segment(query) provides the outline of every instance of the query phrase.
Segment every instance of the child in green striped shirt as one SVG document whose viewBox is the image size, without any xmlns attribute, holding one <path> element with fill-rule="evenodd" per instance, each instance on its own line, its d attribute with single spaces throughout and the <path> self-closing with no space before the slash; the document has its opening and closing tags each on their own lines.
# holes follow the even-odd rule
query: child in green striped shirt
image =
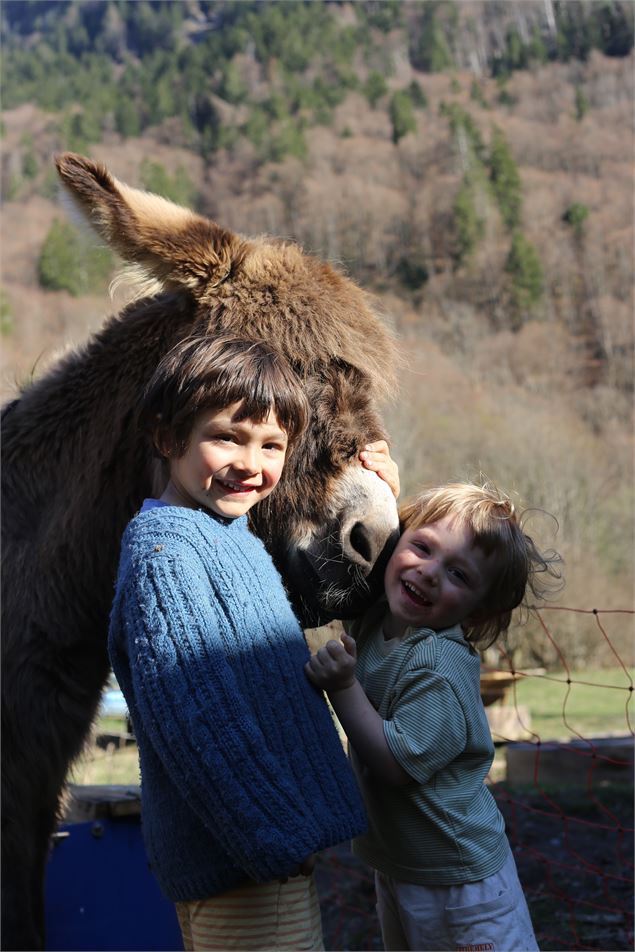
<svg viewBox="0 0 635 952">
<path fill-rule="evenodd" d="M 359 620 L 345 624 L 346 634 L 322 647 L 305 667 L 310 680 L 325 691 L 349 739 L 352 760 L 369 815 L 369 832 L 353 842 L 354 852 L 375 869 L 378 911 L 386 950 L 536 950 L 537 944 L 500 813 L 485 781 L 495 753 L 480 694 L 480 662 L 477 649 L 491 645 L 509 626 L 513 609 L 523 602 L 527 588 L 536 599 L 545 592 L 536 575 L 559 578 L 557 553 L 540 554 L 509 499 L 491 485 L 451 484 L 426 491 L 401 511 L 402 534 L 384 572 L 385 595 Z"/>
</svg>

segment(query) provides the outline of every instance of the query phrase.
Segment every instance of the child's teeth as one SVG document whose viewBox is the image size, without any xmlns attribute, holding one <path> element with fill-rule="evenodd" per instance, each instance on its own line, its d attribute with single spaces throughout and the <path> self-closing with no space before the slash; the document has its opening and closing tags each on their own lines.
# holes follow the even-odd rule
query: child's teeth
<svg viewBox="0 0 635 952">
<path fill-rule="evenodd" d="M 418 599 L 426 605 L 430 603 L 423 593 L 415 586 L 411 583 L 404 581 L 403 583 L 407 590 L 412 593 L 412 595 Z"/>
</svg>

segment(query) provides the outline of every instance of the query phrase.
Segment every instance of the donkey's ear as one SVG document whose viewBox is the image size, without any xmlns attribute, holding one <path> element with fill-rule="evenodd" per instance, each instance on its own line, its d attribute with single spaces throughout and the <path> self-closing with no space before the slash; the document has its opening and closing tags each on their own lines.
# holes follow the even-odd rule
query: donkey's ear
<svg viewBox="0 0 635 952">
<path fill-rule="evenodd" d="M 165 285 L 186 286 L 193 291 L 217 283 L 228 275 L 243 243 L 237 236 L 219 227 L 211 221 L 156 195 L 125 185 L 112 176 L 105 166 L 82 156 L 68 152 L 56 156 L 55 163 L 65 191 L 81 214 L 97 232 L 125 261 L 137 264 Z"/>
</svg>

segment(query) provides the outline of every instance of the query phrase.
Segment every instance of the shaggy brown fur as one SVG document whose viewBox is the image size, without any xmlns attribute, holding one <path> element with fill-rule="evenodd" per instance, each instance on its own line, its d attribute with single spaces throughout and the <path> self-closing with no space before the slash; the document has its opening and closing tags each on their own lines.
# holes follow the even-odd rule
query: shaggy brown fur
<svg viewBox="0 0 635 952">
<path fill-rule="evenodd" d="M 161 291 L 129 305 L 84 346 L 22 392 L 3 414 L 2 512 L 3 516 L 3 685 L 2 708 L 3 772 L 3 949 L 43 948 L 43 877 L 49 841 L 68 766 L 81 751 L 108 671 L 106 632 L 121 532 L 146 495 L 152 494 L 152 460 L 134 420 L 138 397 L 161 356 L 180 339 L 194 332 L 242 334 L 276 343 L 305 381 L 313 413 L 309 429 L 290 461 L 280 487 L 258 511 L 256 527 L 273 554 L 308 622 L 351 610 L 396 523 L 374 492 L 379 480 L 359 467 L 355 457 L 364 442 L 384 436 L 374 403 L 393 384 L 393 345 L 363 292 L 342 275 L 289 243 L 240 237 L 191 212 L 117 182 L 104 167 L 74 154 L 59 156 L 56 166 L 68 193 L 97 231 L 127 261 L 141 267 Z"/>
</svg>

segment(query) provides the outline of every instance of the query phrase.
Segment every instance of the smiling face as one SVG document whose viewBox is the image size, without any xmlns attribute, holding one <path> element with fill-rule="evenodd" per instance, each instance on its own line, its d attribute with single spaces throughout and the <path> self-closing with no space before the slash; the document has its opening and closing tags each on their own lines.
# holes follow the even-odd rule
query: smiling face
<svg viewBox="0 0 635 952">
<path fill-rule="evenodd" d="M 281 427 L 273 409 L 261 423 L 248 419 L 237 420 L 241 406 L 240 401 L 218 411 L 203 411 L 196 417 L 185 452 L 180 457 L 169 457 L 170 479 L 161 499 L 171 505 L 208 509 L 223 517 L 234 518 L 244 515 L 257 503 L 268 496 L 280 480 L 287 451 L 287 435 Z"/>
<path fill-rule="evenodd" d="M 408 627 L 442 630 L 480 615 L 495 574 L 495 560 L 475 544 L 472 529 L 451 515 L 403 533 L 387 565 L 384 580 L 385 591 L 390 611 L 390 619 L 384 624 L 384 633 L 389 637 L 402 637 Z"/>
</svg>

